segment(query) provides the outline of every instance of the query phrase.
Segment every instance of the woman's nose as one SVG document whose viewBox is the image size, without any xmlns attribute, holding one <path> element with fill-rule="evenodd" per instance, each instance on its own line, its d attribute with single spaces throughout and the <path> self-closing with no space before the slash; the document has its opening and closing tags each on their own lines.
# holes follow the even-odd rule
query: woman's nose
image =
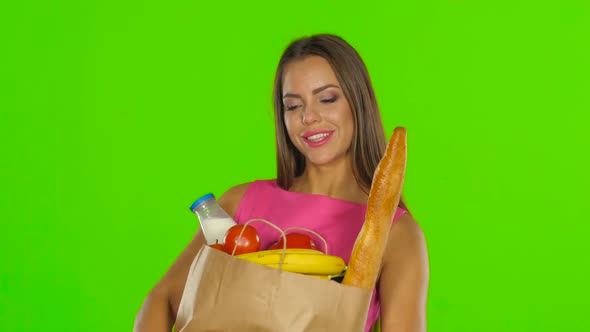
<svg viewBox="0 0 590 332">
<path fill-rule="evenodd" d="M 320 115 L 311 107 L 305 107 L 302 113 L 302 121 L 304 125 L 310 125 L 314 123 L 319 121 Z"/>
</svg>

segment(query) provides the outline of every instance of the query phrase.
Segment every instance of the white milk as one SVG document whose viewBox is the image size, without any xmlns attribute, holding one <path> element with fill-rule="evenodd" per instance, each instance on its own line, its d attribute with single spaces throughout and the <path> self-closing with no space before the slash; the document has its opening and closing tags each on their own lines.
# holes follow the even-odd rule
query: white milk
<svg viewBox="0 0 590 332">
<path fill-rule="evenodd" d="M 217 243 L 222 244 L 226 233 L 228 229 L 237 224 L 233 219 L 229 218 L 208 218 L 201 223 L 201 227 L 208 245 L 211 245 Z"/>
</svg>

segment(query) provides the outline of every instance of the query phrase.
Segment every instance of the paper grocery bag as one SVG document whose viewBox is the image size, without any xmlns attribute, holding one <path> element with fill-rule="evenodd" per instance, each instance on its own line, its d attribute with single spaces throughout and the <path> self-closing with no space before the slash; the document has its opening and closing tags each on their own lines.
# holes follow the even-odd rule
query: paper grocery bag
<svg viewBox="0 0 590 332">
<path fill-rule="evenodd" d="M 284 332 L 345 331 L 360 332 L 364 331 L 372 292 L 364 289 L 340 284 L 336 282 L 279 270 L 240 259 L 205 245 L 196 256 L 191 266 L 177 315 L 175 330 L 179 332 L 218 332 L 222 331 L 265 332 Z"/>
</svg>

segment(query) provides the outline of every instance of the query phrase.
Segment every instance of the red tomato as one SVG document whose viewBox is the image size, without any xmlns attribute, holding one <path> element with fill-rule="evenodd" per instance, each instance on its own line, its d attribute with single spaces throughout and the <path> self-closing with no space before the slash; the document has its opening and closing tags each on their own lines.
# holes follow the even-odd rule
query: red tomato
<svg viewBox="0 0 590 332">
<path fill-rule="evenodd" d="M 220 251 L 225 251 L 224 248 L 225 247 L 221 244 L 217 243 L 217 240 L 216 243 L 211 245 L 210 246 L 215 249 L 222 250 Z"/>
<path fill-rule="evenodd" d="M 287 248 L 313 249 L 317 249 L 316 244 L 312 241 L 311 237 L 305 234 L 297 233 L 290 233 L 286 235 Z M 278 249 L 283 249 L 283 239 L 281 236 L 281 239 L 270 247 L 269 250 Z"/>
<path fill-rule="evenodd" d="M 235 255 L 258 251 L 260 247 L 260 240 L 257 231 L 252 226 L 236 225 L 230 228 L 227 232 L 224 239 L 224 251 L 231 255 L 235 247 L 237 247 Z M 238 238 L 244 227 L 246 227 L 240 239 Z"/>
</svg>

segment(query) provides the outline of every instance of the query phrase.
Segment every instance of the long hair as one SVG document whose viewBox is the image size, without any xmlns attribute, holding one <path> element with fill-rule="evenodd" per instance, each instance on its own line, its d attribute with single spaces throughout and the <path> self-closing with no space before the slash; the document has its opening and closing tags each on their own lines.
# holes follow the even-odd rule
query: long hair
<svg viewBox="0 0 590 332">
<path fill-rule="evenodd" d="M 352 168 L 355 179 L 363 191 L 368 194 L 375 170 L 385 151 L 387 142 L 373 87 L 366 67 L 362 59 L 355 49 L 340 37 L 329 34 L 318 34 L 293 41 L 286 49 L 280 59 L 275 77 L 273 96 L 275 115 L 277 171 L 277 185 L 287 191 L 293 183 L 293 179 L 301 175 L 305 168 L 305 158 L 296 148 L 289 138 L 284 120 L 284 107 L 282 99 L 284 73 L 286 65 L 296 60 L 300 60 L 308 56 L 319 56 L 327 60 L 335 74 L 352 111 L 354 126 L 354 131 L 350 151 L 353 158 Z M 406 208 L 402 198 L 399 205 Z"/>
</svg>

